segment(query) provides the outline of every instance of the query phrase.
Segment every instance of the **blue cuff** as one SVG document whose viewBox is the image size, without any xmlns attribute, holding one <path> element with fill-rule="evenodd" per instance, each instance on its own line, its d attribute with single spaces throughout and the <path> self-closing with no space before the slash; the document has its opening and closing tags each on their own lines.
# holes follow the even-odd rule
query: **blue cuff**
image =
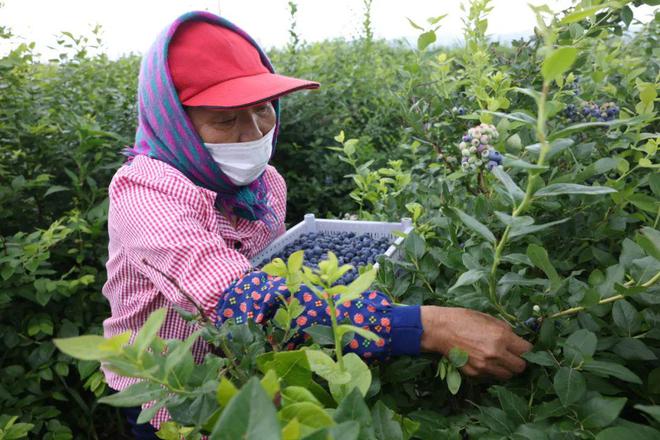
<svg viewBox="0 0 660 440">
<path fill-rule="evenodd" d="M 423 331 L 421 320 L 421 311 L 420 306 L 393 306 L 389 315 L 391 319 L 390 347 L 391 355 L 419 355 L 420 351 L 421 336 Z"/>
</svg>

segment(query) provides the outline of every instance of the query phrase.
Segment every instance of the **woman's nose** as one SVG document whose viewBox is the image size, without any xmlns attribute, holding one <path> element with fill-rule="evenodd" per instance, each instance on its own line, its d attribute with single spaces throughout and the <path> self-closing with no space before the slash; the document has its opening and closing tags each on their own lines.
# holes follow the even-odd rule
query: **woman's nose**
<svg viewBox="0 0 660 440">
<path fill-rule="evenodd" d="M 249 109 L 245 109 L 238 114 L 239 130 L 239 142 L 250 142 L 259 139 L 264 136 L 259 127 L 259 118 L 257 114 Z"/>
</svg>

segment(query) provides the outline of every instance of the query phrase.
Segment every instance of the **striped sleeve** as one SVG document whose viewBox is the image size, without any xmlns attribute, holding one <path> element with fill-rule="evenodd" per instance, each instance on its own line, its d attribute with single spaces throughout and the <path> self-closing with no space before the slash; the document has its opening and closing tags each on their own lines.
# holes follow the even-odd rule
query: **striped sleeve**
<svg viewBox="0 0 660 440">
<path fill-rule="evenodd" d="M 113 214 L 117 220 L 113 226 L 127 258 L 170 302 L 189 310 L 193 309 L 191 303 L 174 285 L 168 278 L 176 280 L 182 289 L 193 297 L 210 317 L 214 316 L 214 308 L 220 295 L 232 281 L 239 277 L 251 267 L 249 260 L 243 255 L 227 246 L 218 231 L 213 228 L 213 220 L 208 213 L 214 211 L 207 206 L 210 202 L 196 189 L 173 176 L 165 174 L 154 176 L 133 175 L 129 172 L 115 176 L 109 190 Z"/>
</svg>

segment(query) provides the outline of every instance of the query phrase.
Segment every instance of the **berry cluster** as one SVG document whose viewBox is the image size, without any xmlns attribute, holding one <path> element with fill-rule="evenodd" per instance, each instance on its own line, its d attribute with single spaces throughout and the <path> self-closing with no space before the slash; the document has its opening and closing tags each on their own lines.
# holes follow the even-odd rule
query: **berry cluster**
<svg viewBox="0 0 660 440">
<path fill-rule="evenodd" d="M 578 77 L 574 77 L 572 81 L 567 81 L 566 85 L 566 89 L 572 91 L 574 95 L 579 95 L 581 90 L 580 87 L 580 78 Z"/>
<path fill-rule="evenodd" d="M 502 155 L 493 148 L 492 142 L 498 139 L 499 135 L 498 131 L 493 125 L 487 124 L 480 124 L 480 125 L 469 129 L 466 135 L 464 135 L 459 145 L 460 152 L 462 156 L 461 165 L 464 171 L 474 171 L 478 168 L 484 166 L 490 171 L 496 166 L 501 164 L 502 160 Z"/>
<path fill-rule="evenodd" d="M 332 251 L 337 257 L 340 264 L 350 264 L 355 267 L 347 272 L 336 283 L 341 284 L 347 284 L 353 281 L 358 275 L 357 267 L 375 263 L 378 256 L 384 254 L 391 244 L 390 237 L 375 238 L 367 234 L 358 235 L 352 232 L 338 232 L 336 233 L 307 233 L 288 245 L 278 254 L 272 256 L 268 259 L 280 258 L 286 261 L 291 254 L 299 250 L 304 250 L 304 264 L 309 267 L 318 267 L 318 263 L 327 258 L 327 252 Z"/>
<path fill-rule="evenodd" d="M 466 114 L 467 112 L 465 108 L 461 106 L 457 107 L 453 107 L 452 109 L 452 112 L 461 116 Z"/>
<path fill-rule="evenodd" d="M 591 102 L 585 102 L 579 106 L 572 104 L 568 104 L 564 111 L 564 116 L 572 122 L 583 122 L 596 121 L 605 122 L 613 120 L 617 118 L 620 111 L 617 105 L 612 102 L 607 102 L 599 106 L 598 104 Z"/>
</svg>

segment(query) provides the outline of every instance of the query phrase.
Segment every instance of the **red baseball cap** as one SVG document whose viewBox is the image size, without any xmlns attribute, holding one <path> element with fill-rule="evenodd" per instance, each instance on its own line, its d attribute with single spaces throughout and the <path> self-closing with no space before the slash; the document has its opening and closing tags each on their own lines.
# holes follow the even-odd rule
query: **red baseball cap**
<svg viewBox="0 0 660 440">
<path fill-rule="evenodd" d="M 272 73 L 262 62 L 258 49 L 241 35 L 228 28 L 203 21 L 188 21 L 181 24 L 177 29 L 171 40 L 168 51 L 168 62 L 171 75 L 181 103 L 187 106 L 204 106 L 226 108 L 235 108 L 246 107 L 272 100 L 292 92 L 303 89 L 315 89 L 319 87 L 319 83 Z"/>
</svg>

